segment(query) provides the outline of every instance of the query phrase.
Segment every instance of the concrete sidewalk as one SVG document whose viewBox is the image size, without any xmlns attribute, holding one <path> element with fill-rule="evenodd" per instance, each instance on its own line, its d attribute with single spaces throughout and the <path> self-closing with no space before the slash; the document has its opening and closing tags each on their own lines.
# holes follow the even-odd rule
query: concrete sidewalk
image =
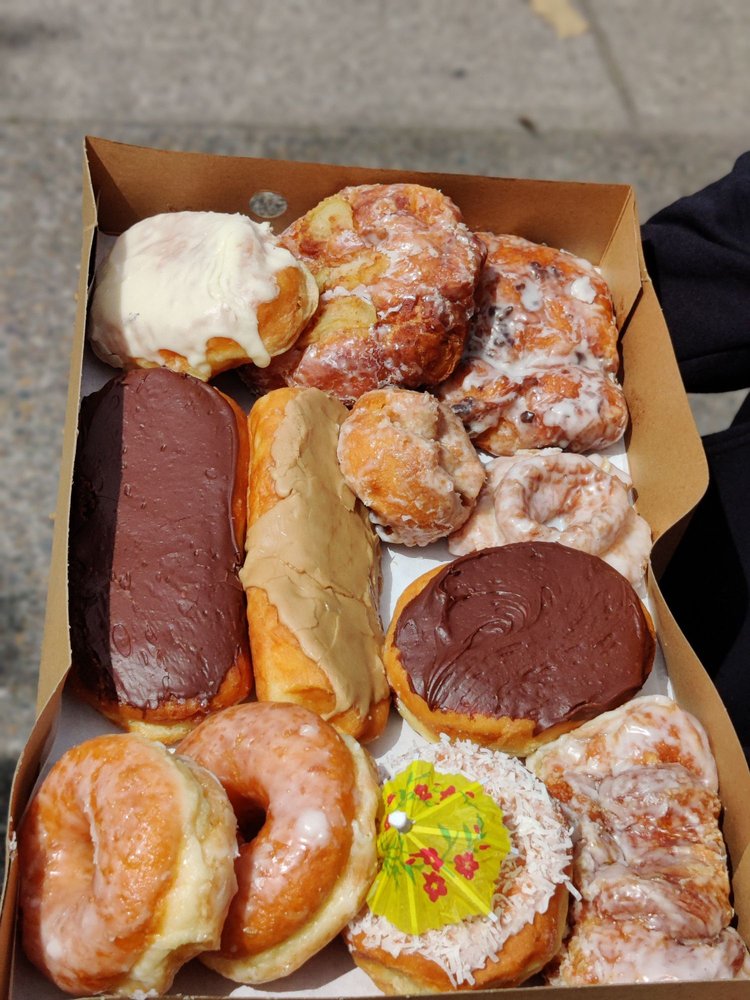
<svg viewBox="0 0 750 1000">
<path fill-rule="evenodd" d="M 750 144 L 750 5 L 744 0 L 600 0 L 546 4 L 561 13 L 572 7 L 582 19 L 583 33 L 568 37 L 523 0 L 378 0 L 215 0 L 100 1 L 6 0 L 0 19 L 0 191 L 5 237 L 0 248 L 0 285 L 2 413 L 0 440 L 3 501 L 0 674 L 0 802 L 31 724 L 42 625 L 78 258 L 81 139 L 86 132 L 160 147 L 422 169 L 633 183 L 643 216 L 722 175 Z M 736 396 L 697 402 L 696 413 L 703 430 L 719 429 L 737 405 Z"/>
</svg>

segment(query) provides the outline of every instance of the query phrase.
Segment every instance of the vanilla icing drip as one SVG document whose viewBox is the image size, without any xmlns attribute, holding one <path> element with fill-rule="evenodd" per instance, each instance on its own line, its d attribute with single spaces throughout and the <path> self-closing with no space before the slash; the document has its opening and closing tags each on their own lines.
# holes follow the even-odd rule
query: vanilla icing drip
<svg viewBox="0 0 750 1000">
<path fill-rule="evenodd" d="M 137 223 L 117 238 L 109 256 L 98 269 L 90 316 L 90 337 L 95 350 L 107 361 L 121 368 L 134 357 L 155 364 L 163 364 L 162 350 L 185 356 L 191 368 L 204 379 L 211 376 L 206 347 L 213 338 L 226 338 L 238 344 L 254 364 L 265 368 L 271 359 L 258 330 L 258 307 L 275 299 L 279 293 L 276 275 L 284 269 L 300 266 L 289 250 L 279 245 L 268 223 L 257 224 L 243 215 L 208 212 L 177 212 L 152 216 Z"/>
</svg>

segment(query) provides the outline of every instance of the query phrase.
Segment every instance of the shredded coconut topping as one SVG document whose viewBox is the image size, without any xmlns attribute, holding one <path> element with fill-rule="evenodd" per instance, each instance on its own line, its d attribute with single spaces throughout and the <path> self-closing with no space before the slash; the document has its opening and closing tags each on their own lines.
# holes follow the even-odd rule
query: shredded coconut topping
<svg viewBox="0 0 750 1000">
<path fill-rule="evenodd" d="M 366 906 L 349 925 L 350 935 L 364 935 L 363 945 L 367 949 L 379 948 L 392 955 L 420 954 L 440 967 L 448 976 L 454 987 L 464 982 L 475 983 L 474 972 L 484 967 L 488 960 L 496 961 L 506 941 L 534 919 L 537 912 L 545 912 L 558 885 L 563 884 L 572 889 L 568 879 L 572 848 L 571 831 L 565 826 L 559 809 L 543 785 L 517 759 L 466 741 L 451 742 L 444 735 L 440 742 L 422 748 L 418 756 L 445 773 L 458 773 L 481 783 L 484 789 L 502 808 L 504 823 L 510 833 L 512 848 L 502 865 L 493 902 L 493 911 L 488 917 L 475 917 L 418 935 L 410 935 L 399 930 L 384 917 L 375 915 Z M 390 777 L 407 767 L 415 755 L 411 754 L 386 755 L 380 762 L 380 775 Z"/>
</svg>

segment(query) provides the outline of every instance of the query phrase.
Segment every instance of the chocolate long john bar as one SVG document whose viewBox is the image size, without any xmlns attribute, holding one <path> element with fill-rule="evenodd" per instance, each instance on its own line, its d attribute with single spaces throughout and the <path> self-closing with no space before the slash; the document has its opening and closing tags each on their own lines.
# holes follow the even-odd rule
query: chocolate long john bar
<svg viewBox="0 0 750 1000">
<path fill-rule="evenodd" d="M 161 369 L 135 370 L 113 379 L 82 402 L 72 501 L 69 548 L 70 621 L 74 674 L 78 691 L 118 724 L 172 742 L 209 712 L 245 698 L 251 686 L 243 591 L 238 579 L 246 519 L 247 434 L 244 413 L 223 394 L 191 377 Z"/>
</svg>

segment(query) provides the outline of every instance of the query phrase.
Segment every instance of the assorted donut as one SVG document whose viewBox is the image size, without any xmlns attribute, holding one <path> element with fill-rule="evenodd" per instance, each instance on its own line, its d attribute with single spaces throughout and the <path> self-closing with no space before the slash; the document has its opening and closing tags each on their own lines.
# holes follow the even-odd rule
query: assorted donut
<svg viewBox="0 0 750 1000">
<path fill-rule="evenodd" d="M 327 197 L 279 236 L 239 215 L 185 211 L 146 219 L 121 235 L 97 270 L 87 323 L 93 352 L 123 371 L 82 402 L 69 534 L 71 690 L 127 732 L 93 738 L 65 752 L 41 783 L 19 829 L 21 942 L 30 961 L 65 993 L 164 994 L 182 965 L 195 958 L 233 982 L 257 986 L 290 975 L 341 933 L 354 962 L 387 994 L 411 994 L 538 984 L 573 985 L 703 978 L 750 979 L 749 952 L 734 928 L 714 762 L 702 726 L 667 697 L 638 697 L 653 665 L 657 638 L 643 598 L 652 532 L 635 508 L 631 482 L 604 451 L 622 438 L 627 424 L 611 295 L 597 267 L 566 252 L 510 235 L 471 232 L 453 201 L 433 188 L 401 183 L 353 186 Z M 384 633 L 379 611 L 386 560 L 429 547 L 439 565 L 412 571 Z M 208 380 L 234 367 L 256 396 L 249 415 Z M 380 750 L 392 700 L 404 721 L 395 749 Z M 423 826 L 428 806 L 441 821 Z"/>
<path fill-rule="evenodd" d="M 495 455 L 512 454 L 523 448 L 561 447 L 578 452 L 600 449 L 621 439 L 627 425 L 627 406 L 616 376 L 619 365 L 614 310 L 607 283 L 590 263 L 567 252 L 533 243 L 518 236 L 480 233 L 488 252 L 477 295 L 477 303 L 465 352 L 458 369 L 435 391 L 457 412 L 480 447 Z"/>
</svg>

